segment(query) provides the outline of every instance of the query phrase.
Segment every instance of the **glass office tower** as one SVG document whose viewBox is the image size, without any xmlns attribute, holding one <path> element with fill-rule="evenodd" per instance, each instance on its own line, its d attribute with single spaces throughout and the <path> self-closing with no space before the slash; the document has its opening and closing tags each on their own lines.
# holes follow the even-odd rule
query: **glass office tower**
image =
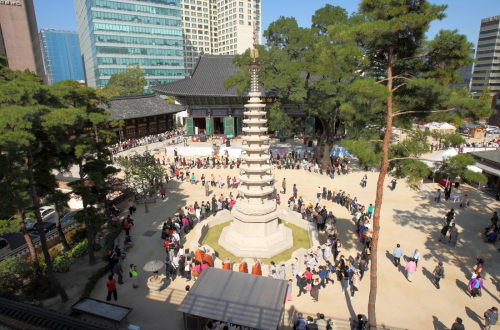
<svg viewBox="0 0 500 330">
<path fill-rule="evenodd" d="M 39 34 L 40 41 L 44 65 L 48 84 L 51 84 L 60 81 L 69 79 L 76 80 L 84 80 L 83 64 L 81 60 L 81 56 L 78 33 L 71 31 L 62 31 L 50 29 L 42 29 Z"/>
<path fill-rule="evenodd" d="M 148 84 L 171 82 L 185 77 L 181 11 L 180 0 L 75 0 L 75 4 L 82 60 L 84 64 L 85 78 L 88 86 L 102 88 L 113 74 L 124 71 L 128 65 L 139 65 L 143 70 Z"/>
</svg>

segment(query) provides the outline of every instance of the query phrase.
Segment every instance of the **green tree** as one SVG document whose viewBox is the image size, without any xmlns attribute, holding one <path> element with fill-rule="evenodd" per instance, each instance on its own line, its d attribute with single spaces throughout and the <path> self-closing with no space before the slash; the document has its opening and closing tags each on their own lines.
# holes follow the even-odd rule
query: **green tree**
<svg viewBox="0 0 500 330">
<path fill-rule="evenodd" d="M 2 153 L 10 155 L 10 160 L 15 160 L 19 169 L 18 173 L 24 173 L 23 179 L 27 181 L 26 189 L 29 194 L 31 204 L 38 226 L 42 227 L 43 220 L 40 213 L 40 196 L 37 185 L 36 178 L 51 175 L 47 166 L 42 166 L 43 162 L 51 157 L 53 148 L 48 137 L 48 133 L 44 128 L 45 116 L 52 111 L 56 101 L 49 91 L 48 87 L 44 86 L 40 78 L 29 72 L 15 72 L 4 79 L 1 84 L 0 93 L 0 146 Z M 49 253 L 44 231 L 39 231 L 42 252 L 45 260 L 47 277 L 52 285 L 58 292 L 63 302 L 67 301 L 68 297 L 63 287 L 54 275 L 52 261 Z M 18 205 L 16 214 L 21 221 L 21 228 L 23 228 L 22 214 Z"/>
<path fill-rule="evenodd" d="M 66 238 L 61 225 L 61 217 L 62 211 L 68 207 L 68 202 L 70 198 L 69 194 L 63 192 L 59 190 L 54 188 L 51 192 L 47 199 L 48 204 L 54 205 L 55 213 L 55 223 L 64 251 L 68 252 L 72 249 Z"/>
<path fill-rule="evenodd" d="M 355 81 L 350 85 L 351 97 L 341 107 L 341 111 L 347 114 L 344 118 L 352 129 L 348 131 L 350 137 L 357 140 L 345 145 L 354 153 L 368 143 L 378 145 L 369 149 L 374 151 L 370 156 L 380 158 L 380 172 L 377 186 L 373 224 L 373 232 L 370 277 L 370 289 L 368 309 L 368 317 L 371 329 L 376 329 L 376 315 L 378 242 L 380 229 L 380 215 L 383 199 L 384 180 L 389 170 L 393 170 L 401 175 L 417 172 L 425 175 L 421 164 L 413 159 L 428 149 L 427 141 L 417 140 L 418 134 L 411 135 L 405 143 L 395 143 L 391 138 L 393 125 L 407 127 L 415 118 L 424 119 L 431 113 L 450 112 L 458 114 L 462 117 L 480 118 L 492 112 L 484 102 L 472 100 L 464 93 L 455 93 L 446 86 L 451 82 L 459 81 L 458 69 L 472 62 L 468 52 L 472 46 L 463 35 L 459 35 L 456 31 L 442 31 L 430 42 L 424 37 L 432 21 L 444 19 L 446 6 L 433 5 L 424 0 L 401 1 L 397 0 L 362 0 L 356 16 L 360 18 L 356 24 L 336 24 L 329 27 L 333 42 L 338 37 L 357 40 L 359 48 L 363 50 L 369 62 L 367 66 L 358 68 L 367 75 L 362 81 Z M 367 92 L 372 96 L 369 107 L 365 106 L 357 99 Z M 372 138 L 374 133 L 370 126 L 377 126 L 379 138 Z M 363 153 L 357 153 L 357 157 L 363 157 Z"/>
<path fill-rule="evenodd" d="M 261 65 L 259 77 L 260 81 L 265 88 L 276 93 L 280 101 L 269 109 L 269 129 L 274 130 L 286 130 L 288 135 L 296 126 L 293 119 L 285 113 L 282 104 L 292 105 L 294 109 L 305 112 L 321 122 L 322 129 L 316 150 L 318 154 L 324 145 L 323 168 L 328 163 L 329 155 L 340 112 L 340 106 L 349 95 L 348 87 L 350 83 L 360 78 L 362 72 L 356 70 L 363 61 L 363 52 L 357 46 L 353 39 L 340 39 L 341 31 L 331 32 L 339 35 L 331 37 L 328 33 L 328 26 L 334 24 L 344 24 L 348 26 L 355 22 L 355 18 L 350 18 L 345 10 L 339 7 L 328 5 L 314 13 L 311 27 L 307 28 L 299 27 L 295 18 L 282 17 L 270 24 L 264 35 L 267 40 L 266 46 L 257 46 L 260 54 L 258 60 Z M 235 64 L 241 69 L 238 73 L 229 77 L 225 83 L 225 87 L 237 86 L 238 92 L 242 93 L 247 90 L 249 82 L 248 64 L 251 59 L 249 50 L 243 54 L 235 56 Z M 335 38 L 335 42 L 331 42 L 331 38 Z"/>
<path fill-rule="evenodd" d="M 482 173 L 478 173 L 471 170 L 467 167 L 477 164 L 475 160 L 472 156 L 465 154 L 460 154 L 455 156 L 446 158 L 436 166 L 437 173 L 445 177 L 449 178 L 453 180 L 458 176 L 469 181 L 474 182 L 478 182 L 483 183 L 487 181 L 487 179 Z"/>
<path fill-rule="evenodd" d="M 93 206 L 100 203 L 106 207 L 107 200 L 106 195 L 108 191 L 105 182 L 111 176 L 118 171 L 110 165 L 110 152 L 107 147 L 108 143 L 116 139 L 116 134 L 107 129 L 109 114 L 103 108 L 109 100 L 105 94 L 92 88 L 80 86 L 71 81 L 64 81 L 52 85 L 54 93 L 62 103 L 60 108 L 50 114 L 47 118 L 47 128 L 71 130 L 75 137 L 61 142 L 65 144 L 64 149 L 70 150 L 68 160 L 79 167 L 79 181 L 69 184 L 75 194 L 81 196 L 83 207 L 82 214 L 77 217 L 84 222 L 88 241 L 92 242 L 97 229 L 102 225 L 102 218 Z M 96 264 L 93 244 L 88 244 L 89 254 L 89 264 Z"/>
<path fill-rule="evenodd" d="M 112 75 L 103 90 L 109 97 L 132 95 L 139 95 L 144 93 L 144 88 L 147 84 L 143 70 L 139 66 L 135 66 L 129 65 L 125 71 L 117 73 Z"/>
<path fill-rule="evenodd" d="M 479 98 L 481 100 L 488 101 L 486 102 L 491 102 L 491 94 L 490 87 L 488 86 L 486 86 L 481 95 Z"/>
<path fill-rule="evenodd" d="M 135 153 L 129 156 L 128 159 L 122 158 L 118 159 L 118 164 L 123 167 L 125 174 L 125 181 L 128 186 L 139 194 L 144 199 L 145 209 L 145 213 L 149 212 L 147 205 L 147 199 L 155 194 L 160 188 L 162 184 L 164 176 L 164 170 L 162 166 L 156 162 L 154 156 L 149 153 L 146 150 L 142 155 Z"/>
</svg>

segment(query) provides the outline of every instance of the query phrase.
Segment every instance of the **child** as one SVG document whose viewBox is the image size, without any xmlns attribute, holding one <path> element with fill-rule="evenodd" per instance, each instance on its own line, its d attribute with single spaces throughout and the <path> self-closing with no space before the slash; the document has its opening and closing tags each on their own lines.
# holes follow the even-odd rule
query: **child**
<svg viewBox="0 0 500 330">
<path fill-rule="evenodd" d="M 189 294 L 190 287 L 188 284 L 185 288 L 185 294 L 187 297 L 188 292 Z"/>
<path fill-rule="evenodd" d="M 276 202 L 279 206 L 280 204 L 280 196 L 278 193 L 276 196 Z"/>
<path fill-rule="evenodd" d="M 292 301 L 292 290 L 293 284 L 292 279 L 289 279 L 288 281 L 287 288 L 287 292 L 285 302 L 290 301 Z"/>
</svg>

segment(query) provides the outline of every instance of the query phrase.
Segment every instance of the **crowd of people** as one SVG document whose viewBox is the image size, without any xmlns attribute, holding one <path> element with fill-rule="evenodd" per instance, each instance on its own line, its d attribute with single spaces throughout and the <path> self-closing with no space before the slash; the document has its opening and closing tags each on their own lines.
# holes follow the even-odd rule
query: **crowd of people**
<svg viewBox="0 0 500 330">
<path fill-rule="evenodd" d="M 150 144 L 165 141 L 163 140 L 175 139 L 184 135 L 184 131 L 181 129 L 175 129 L 168 131 L 154 135 L 150 135 L 139 138 L 134 138 L 125 140 L 121 140 L 114 144 L 109 147 L 113 154 L 114 154 L 134 148 L 140 146 L 147 146 Z"/>
<path fill-rule="evenodd" d="M 242 259 L 235 263 L 227 258 L 222 261 L 221 269 L 243 272 L 261 276 L 265 267 L 270 278 L 287 280 L 288 285 L 286 301 L 291 301 L 293 297 L 292 292 L 297 288 L 297 297 L 305 294 L 310 295 L 312 302 L 318 302 L 321 289 L 338 282 L 345 293 L 352 299 L 356 296 L 365 272 L 369 270 L 370 256 L 371 252 L 373 204 L 364 204 L 344 190 L 318 186 L 315 198 L 303 199 L 296 184 L 292 185 L 291 191 L 287 191 L 288 183 L 285 178 L 281 183 L 274 183 L 276 188 L 282 187 L 268 198 L 275 198 L 278 204 L 283 203 L 282 196 L 287 196 L 288 210 L 300 213 L 303 220 L 314 223 L 320 233 L 325 233 L 326 242 L 308 251 L 301 261 L 296 258 L 292 260 L 291 271 L 282 263 L 271 262 L 266 266 L 256 257 L 250 265 Z M 207 157 L 182 157 L 176 148 L 172 162 L 168 157 L 157 158 L 157 162 L 165 165 L 170 172 L 170 177 L 196 185 L 200 182 L 206 193 L 208 201 L 196 202 L 183 208 L 179 207 L 175 215 L 167 219 L 163 225 L 161 235 L 166 253 L 165 264 L 165 278 L 173 281 L 178 277 L 184 277 L 187 281 L 196 280 L 203 270 L 208 267 L 214 267 L 215 252 L 200 246 L 195 252 L 183 248 L 183 236 L 193 229 L 195 224 L 224 209 L 230 210 L 242 196 L 230 190 L 238 187 L 238 177 L 209 174 L 203 173 L 200 178 L 195 177 L 193 169 L 232 169 L 241 167 L 241 159 L 227 154 Z M 283 170 L 292 169 L 318 173 L 334 179 L 335 175 L 348 174 L 350 169 L 350 158 L 331 156 L 329 165 L 326 171 L 321 171 L 318 160 L 312 151 L 298 152 L 294 150 L 288 153 L 282 154 L 271 152 L 270 162 L 275 170 Z M 355 226 L 359 244 L 359 252 L 355 255 L 344 256 L 342 243 L 336 226 L 337 220 L 332 211 L 327 210 L 328 203 L 334 203 L 346 208 L 350 213 Z M 401 267 L 401 259 L 405 256 L 399 243 L 393 251 L 393 262 L 399 271 L 405 270 L 409 282 L 417 271 L 420 254 L 415 248 L 406 259 L 406 265 Z M 454 222 L 455 212 L 452 208 L 445 216 L 445 223 L 441 229 L 439 241 L 456 247 L 459 235 L 458 229 Z M 468 286 L 470 298 L 480 297 L 484 283 L 481 274 L 484 262 L 482 258 L 477 258 Z M 490 224 L 485 230 L 485 241 L 495 241 L 499 231 L 498 218 L 495 212 Z M 296 323 L 296 329 L 311 329 L 307 325 L 317 324 L 321 329 L 324 319 L 319 316 L 315 321 L 312 317 L 303 318 L 300 313 Z M 440 281 L 446 277 L 443 262 L 438 261 L 431 274 L 435 287 L 440 290 Z M 498 318 L 498 310 L 494 306 L 485 312 L 485 323 L 494 326 Z M 367 322 L 365 317 L 360 315 L 353 320 L 353 329 L 361 329 Z M 230 189 L 228 196 L 223 193 L 218 196 L 210 193 L 214 187 Z M 224 329 L 237 326 L 213 321 L 214 329 Z M 130 275 L 138 285 L 138 275 L 135 266 L 131 264 Z M 463 209 L 469 206 L 469 200 L 466 194 L 461 201 Z M 116 287 L 110 282 L 110 290 L 108 301 L 116 292 Z M 453 326 L 458 330 L 463 321 L 458 317 Z M 361 187 L 366 187 L 368 178 L 365 174 L 360 183 Z M 391 182 L 393 191 L 397 185 L 395 181 Z M 445 190 L 445 199 L 450 198 Z M 440 202 L 440 191 L 436 197 Z M 122 284 L 121 275 L 117 283 Z"/>
</svg>

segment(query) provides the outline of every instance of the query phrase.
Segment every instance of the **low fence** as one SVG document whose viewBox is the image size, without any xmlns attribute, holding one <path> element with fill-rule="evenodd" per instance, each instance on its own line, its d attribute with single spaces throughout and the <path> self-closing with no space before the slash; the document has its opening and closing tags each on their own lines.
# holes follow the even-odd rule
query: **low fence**
<svg viewBox="0 0 500 330">
<path fill-rule="evenodd" d="M 7 258 L 10 257 L 18 258 L 29 254 L 29 249 L 27 244 L 23 245 L 13 250 L 1 257 L 0 258 L 0 262 Z M 75 219 L 61 226 L 64 233 L 72 230 L 76 228 L 80 225 Z M 59 238 L 59 234 L 56 227 L 44 235 L 46 238 L 47 243 L 55 239 Z M 36 248 L 41 247 L 41 241 L 39 237 L 32 240 L 33 244 Z"/>
</svg>

